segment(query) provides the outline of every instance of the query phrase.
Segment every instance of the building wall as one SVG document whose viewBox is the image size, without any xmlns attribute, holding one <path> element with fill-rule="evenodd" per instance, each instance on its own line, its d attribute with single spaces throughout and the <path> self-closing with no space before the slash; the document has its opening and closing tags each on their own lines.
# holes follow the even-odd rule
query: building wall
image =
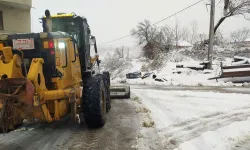
<svg viewBox="0 0 250 150">
<path fill-rule="evenodd" d="M 0 3 L 4 5 L 0 5 L 0 11 L 2 11 L 3 19 L 3 26 L 4 30 L 0 30 L 0 33 L 20 33 L 31 32 L 31 16 L 30 12 L 31 4 L 31 0 L 3 0 L 5 1 L 0 0 Z M 7 1 L 9 2 L 4 2 Z"/>
<path fill-rule="evenodd" d="M 31 8 L 32 4 L 32 0 L 0 0 L 1 1 L 5 2 L 18 4 L 30 6 Z"/>
<path fill-rule="evenodd" d="M 0 7 L 1 5 L 4 6 L 6 8 L 15 8 L 26 9 L 30 9 L 32 6 L 32 0 L 0 0 Z"/>
</svg>

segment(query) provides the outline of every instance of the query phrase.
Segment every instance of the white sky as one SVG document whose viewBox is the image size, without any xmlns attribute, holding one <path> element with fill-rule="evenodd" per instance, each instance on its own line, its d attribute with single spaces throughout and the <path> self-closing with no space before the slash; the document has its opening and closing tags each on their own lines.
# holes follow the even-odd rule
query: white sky
<svg viewBox="0 0 250 150">
<path fill-rule="evenodd" d="M 41 25 L 38 20 L 44 13 L 45 9 L 49 9 L 53 15 L 54 14 L 60 12 L 64 12 L 69 13 L 74 12 L 78 15 L 86 17 L 91 28 L 92 34 L 96 36 L 99 44 L 105 42 L 115 39 L 125 35 L 129 34 L 131 29 L 136 27 L 137 23 L 146 19 L 155 22 L 160 20 L 198 1 L 199 0 L 69 0 L 33 0 L 33 4 L 32 15 L 32 29 L 34 32 L 38 32 L 42 31 Z M 206 8 L 205 2 L 201 2 L 201 3 L 193 7 L 178 15 L 177 17 L 181 24 L 181 25 L 185 26 L 189 25 L 192 21 L 196 20 L 198 24 L 198 29 L 200 33 L 204 33 L 208 34 L 209 24 L 209 12 L 210 6 L 208 6 L 208 11 Z M 226 36 L 231 31 L 239 28 L 246 27 L 250 28 L 250 21 L 246 21 L 243 17 L 234 17 L 225 21 L 220 28 Z M 134 38 L 130 37 L 113 43 L 105 46 L 119 46 L 123 45 L 128 46 L 133 46 L 136 44 Z M 222 13 L 221 5 L 218 5 L 219 0 L 216 0 L 217 7 L 216 14 L 216 22 Z M 175 17 L 171 18 L 158 25 L 165 25 L 163 24 L 173 25 L 175 21 Z"/>
</svg>

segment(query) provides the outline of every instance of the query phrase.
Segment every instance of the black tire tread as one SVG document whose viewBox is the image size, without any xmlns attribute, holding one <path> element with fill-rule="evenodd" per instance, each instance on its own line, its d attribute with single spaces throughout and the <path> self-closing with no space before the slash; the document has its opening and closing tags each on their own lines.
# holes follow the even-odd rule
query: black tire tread
<svg viewBox="0 0 250 150">
<path fill-rule="evenodd" d="M 91 128 L 98 128 L 104 126 L 104 125 L 106 121 L 106 115 L 105 113 L 103 117 L 102 111 L 101 104 L 100 106 L 101 96 L 101 92 L 99 91 L 104 90 L 101 88 L 105 88 L 103 79 L 99 76 L 94 76 L 90 78 L 85 82 L 83 92 L 83 97 L 82 101 L 83 107 L 83 112 L 86 124 Z"/>
<path fill-rule="evenodd" d="M 110 90 L 110 77 L 109 72 L 103 72 L 103 74 L 99 74 L 99 76 L 101 76 L 103 78 L 106 90 L 106 95 L 107 93 L 106 98 L 106 109 L 108 113 L 111 109 L 111 105 Z"/>
</svg>

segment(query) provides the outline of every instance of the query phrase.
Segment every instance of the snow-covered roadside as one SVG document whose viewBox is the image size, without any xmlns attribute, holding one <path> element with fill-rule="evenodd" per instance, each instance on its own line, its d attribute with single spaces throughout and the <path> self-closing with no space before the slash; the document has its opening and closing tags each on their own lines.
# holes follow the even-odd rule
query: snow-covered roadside
<svg viewBox="0 0 250 150">
<path fill-rule="evenodd" d="M 146 108 L 150 110 L 152 118 L 155 123 L 155 126 L 157 133 L 161 138 L 161 144 L 164 145 L 165 149 L 188 149 L 186 150 L 193 149 L 229 149 L 235 146 L 235 144 L 244 139 L 245 137 L 250 135 L 250 130 L 249 125 L 250 121 L 248 118 L 250 115 L 250 95 L 244 94 L 225 93 L 182 91 L 163 91 L 153 90 L 133 89 L 134 94 L 138 96 L 141 100 L 142 104 L 146 106 Z"/>
<path fill-rule="evenodd" d="M 143 105 L 140 98 L 134 95 L 132 97 L 133 103 L 134 101 L 135 108 L 134 108 L 136 112 L 137 113 L 139 114 L 141 122 L 139 123 L 141 124 L 140 129 L 137 135 L 137 140 L 136 145 L 135 145 L 131 148 L 134 148 L 138 150 L 159 150 L 163 149 L 161 144 L 158 139 L 159 139 L 155 126 L 155 124 L 151 116 L 151 111 L 146 108 L 144 104 Z"/>
</svg>

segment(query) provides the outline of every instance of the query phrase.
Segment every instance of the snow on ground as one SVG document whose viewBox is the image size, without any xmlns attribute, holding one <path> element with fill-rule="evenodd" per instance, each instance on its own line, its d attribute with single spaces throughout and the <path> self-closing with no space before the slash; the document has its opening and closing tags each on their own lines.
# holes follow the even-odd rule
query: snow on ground
<svg viewBox="0 0 250 150">
<path fill-rule="evenodd" d="M 204 150 L 209 149 L 224 150 L 230 149 L 234 147 L 248 136 L 250 136 L 250 119 L 247 118 L 250 117 L 250 95 L 245 94 L 225 93 L 204 92 L 196 91 L 163 91 L 153 90 L 133 89 L 134 94 L 138 96 L 146 108 L 150 110 L 152 118 L 155 123 L 155 127 L 159 136 L 161 137 L 161 144 L 164 145 L 164 149 L 187 150 Z"/>
<path fill-rule="evenodd" d="M 208 131 L 204 133 L 199 137 L 183 143 L 176 149 L 174 150 L 187 150 L 185 149 L 192 150 L 198 150 L 196 149 L 209 150 L 213 149 L 216 150 L 231 150 L 235 148 L 236 146 L 242 147 L 238 145 L 237 145 L 237 141 L 240 141 L 241 139 L 248 138 L 250 134 L 250 127 L 249 129 L 250 123 L 250 118 L 249 118 L 245 121 L 243 121 L 235 122 L 225 127 L 217 129 L 218 130 L 212 131 Z"/>
<path fill-rule="evenodd" d="M 132 59 L 122 60 L 125 62 L 121 65 L 118 65 L 115 69 L 111 71 L 112 77 L 112 81 L 114 84 L 121 83 L 136 84 L 159 85 L 182 86 L 242 86 L 242 84 L 233 84 L 232 82 L 240 81 L 244 80 L 245 81 L 249 81 L 250 77 L 246 77 L 228 78 L 216 80 L 209 80 L 210 78 L 217 77 L 221 74 L 221 69 L 220 65 L 222 60 L 214 60 L 213 65 L 213 70 L 195 70 L 188 68 L 176 68 L 177 65 L 182 65 L 185 67 L 202 67 L 201 62 L 188 57 L 176 52 L 172 52 L 164 57 L 164 62 L 163 66 L 156 69 L 153 69 L 149 67 L 150 62 L 143 58 Z M 126 79 L 126 74 L 129 73 L 138 72 L 142 72 L 142 75 L 146 73 L 151 72 L 157 76 L 157 78 L 165 80 L 163 82 L 155 81 L 152 76 L 145 79 L 137 78 L 139 79 Z M 233 59 L 228 58 L 224 58 L 223 65 L 234 65 L 241 64 L 244 62 L 233 63 L 232 61 Z M 242 71 L 250 70 L 248 69 L 239 69 Z"/>
<path fill-rule="evenodd" d="M 126 74 L 138 71 L 142 71 L 142 74 L 148 73 L 140 70 L 145 63 L 146 62 L 144 60 L 136 59 L 131 59 L 129 62 L 129 66 L 125 68 L 119 68 L 112 72 L 113 76 L 112 81 L 115 84 L 126 81 L 126 83 L 131 84 L 138 84 L 159 85 L 163 85 L 184 86 L 230 86 L 235 85 L 229 82 L 225 83 L 224 81 L 208 80 L 208 79 L 219 75 L 220 71 L 219 65 L 214 65 L 214 69 L 213 71 L 207 70 L 202 71 L 198 71 L 187 68 L 176 68 L 176 65 L 181 64 L 185 64 L 190 66 L 194 66 L 198 64 L 199 64 L 199 62 L 192 60 L 187 61 L 183 61 L 180 63 L 170 62 L 166 62 L 163 68 L 156 70 L 152 70 L 148 72 L 151 72 L 152 72 L 157 75 L 157 78 L 164 79 L 165 79 L 164 82 L 158 82 L 153 79 L 152 76 L 145 79 L 137 78 L 139 79 L 126 79 Z M 177 73 L 180 72 L 182 73 Z"/>
<path fill-rule="evenodd" d="M 150 150 L 154 149 L 155 150 L 159 150 L 163 149 L 161 144 L 160 143 L 158 134 L 154 134 L 158 132 L 156 130 L 154 127 L 154 122 L 152 119 L 151 115 L 151 111 L 146 108 L 145 105 L 142 104 L 140 99 L 136 96 L 133 95 L 132 98 L 135 105 L 135 109 L 136 113 L 138 113 L 140 117 L 140 123 L 141 125 L 137 136 L 136 145 L 135 145 L 132 147 L 138 150 Z"/>
</svg>

